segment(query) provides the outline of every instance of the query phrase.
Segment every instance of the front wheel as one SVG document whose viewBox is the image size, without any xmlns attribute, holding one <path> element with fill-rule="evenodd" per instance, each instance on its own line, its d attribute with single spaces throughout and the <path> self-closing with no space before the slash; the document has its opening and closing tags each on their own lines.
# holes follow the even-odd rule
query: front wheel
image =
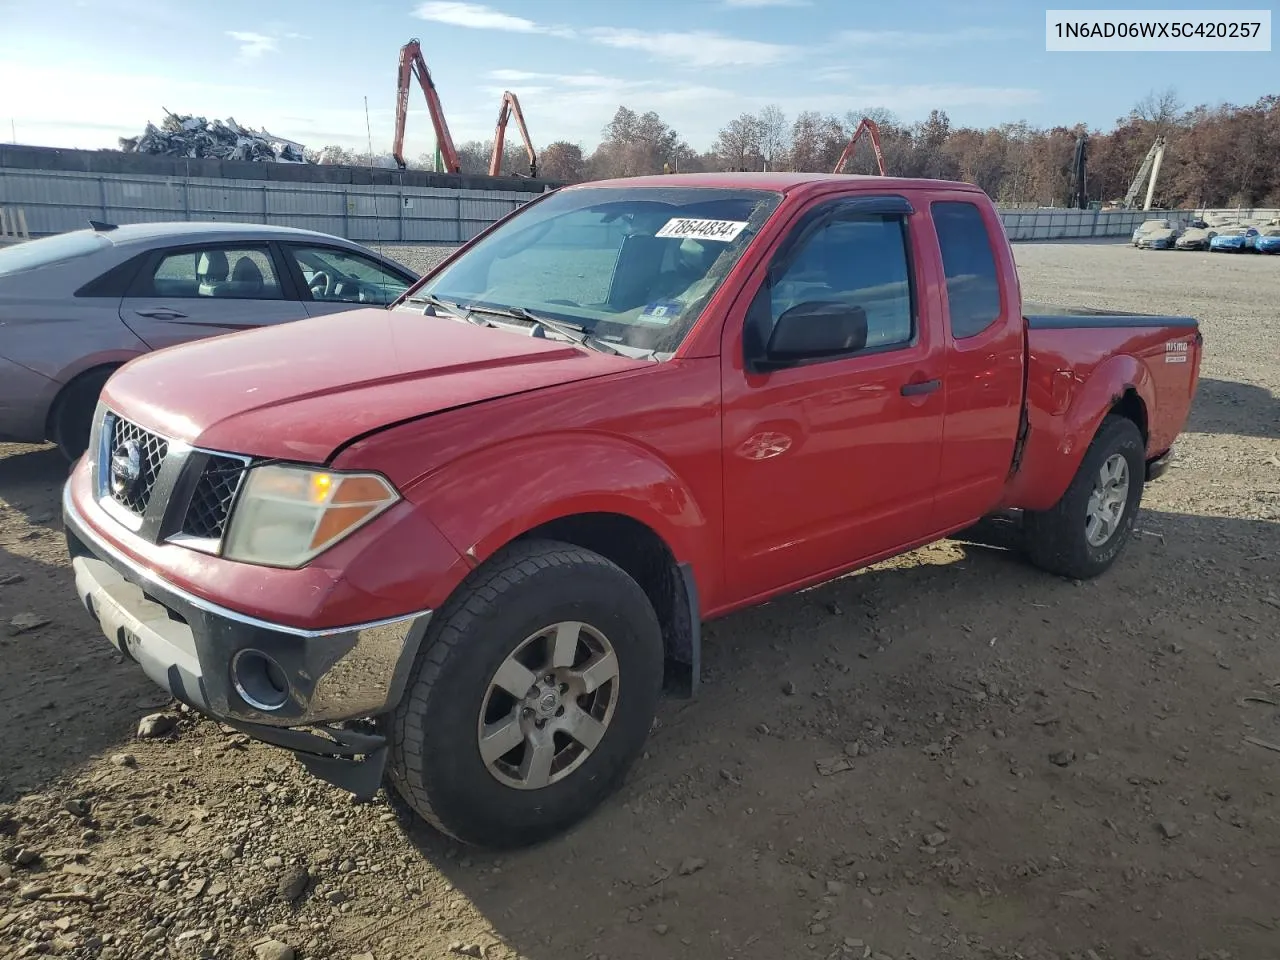
<svg viewBox="0 0 1280 960">
<path fill-rule="evenodd" d="M 617 787 L 644 745 L 660 698 L 664 663 L 661 629 L 649 599 L 633 578 L 603 556 L 571 545 L 549 541 L 528 541 L 508 548 L 475 572 L 446 605 L 426 638 L 404 696 L 391 721 L 390 781 L 406 802 L 433 827 L 461 842 L 491 847 L 520 847 L 543 841 L 582 820 Z"/>
<path fill-rule="evenodd" d="M 1131 420 L 1113 415 L 1105 418 L 1069 487 L 1055 506 L 1044 512 L 1027 511 L 1024 517 L 1025 546 L 1032 563 L 1046 571 L 1075 579 L 1089 579 L 1104 573 L 1119 556 L 1130 537 L 1142 497 L 1145 478 L 1145 449 L 1141 433 Z"/>
</svg>

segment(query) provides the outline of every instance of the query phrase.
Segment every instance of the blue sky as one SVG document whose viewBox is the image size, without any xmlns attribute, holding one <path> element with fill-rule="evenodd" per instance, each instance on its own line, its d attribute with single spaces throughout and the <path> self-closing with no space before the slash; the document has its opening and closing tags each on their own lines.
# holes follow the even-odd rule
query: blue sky
<svg viewBox="0 0 1280 960">
<path fill-rule="evenodd" d="M 115 146 L 116 136 L 136 134 L 168 109 L 236 120 L 317 147 L 330 143 L 366 147 L 365 96 L 375 151 L 389 150 L 393 132 L 395 63 L 401 43 L 419 36 L 456 141 L 490 138 L 503 89 L 518 93 L 537 144 L 563 138 L 592 148 L 618 104 L 657 112 L 698 149 L 709 148 L 720 125 L 738 113 L 777 103 L 791 118 L 803 108 L 838 113 L 881 105 L 907 120 L 921 119 L 933 107 L 947 110 L 955 126 L 1025 120 L 1036 125 L 1085 123 L 1107 127 L 1149 89 L 1174 85 L 1185 104 L 1248 103 L 1276 90 L 1276 53 L 1045 53 L 1044 7 L 1021 0 L 910 0 L 876 5 L 849 0 L 494 0 L 485 4 L 436 0 L 218 0 L 0 0 L 5 39 L 0 52 L 0 137 L 26 143 L 86 147 Z M 411 158 L 432 149 L 431 128 L 420 92 L 412 90 L 406 152 Z M 1181 8 L 1212 5 L 1132 2 L 1126 8 Z"/>
</svg>

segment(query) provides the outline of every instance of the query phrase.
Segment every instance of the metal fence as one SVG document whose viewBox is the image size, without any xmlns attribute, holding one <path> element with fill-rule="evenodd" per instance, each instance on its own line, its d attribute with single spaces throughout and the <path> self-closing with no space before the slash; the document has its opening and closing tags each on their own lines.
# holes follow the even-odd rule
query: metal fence
<svg viewBox="0 0 1280 960">
<path fill-rule="evenodd" d="M 457 244 L 470 239 L 488 225 L 538 195 L 526 192 L 422 187 L 356 186 L 350 184 L 294 183 L 203 178 L 174 178 L 0 168 L 0 205 L 23 209 L 31 236 L 36 237 L 82 228 L 90 219 L 119 224 L 146 222 L 235 220 L 310 229 L 364 242 L 401 242 L 427 244 Z"/>
<path fill-rule="evenodd" d="M 22 209 L 31 236 L 36 237 L 81 228 L 90 218 L 118 224 L 175 220 L 237 220 L 311 229 L 362 242 L 457 244 L 472 238 L 485 227 L 538 195 L 527 192 L 437 187 L 355 185 L 340 183 L 297 183 L 235 179 L 79 172 L 0 167 L 0 205 Z M 1006 233 L 1011 241 L 1061 240 L 1128 236 L 1146 218 L 1168 216 L 1188 220 L 1198 215 L 1215 214 L 1228 219 L 1269 219 L 1280 214 L 1277 210 L 1096 211 L 1053 208 L 1000 210 Z"/>
</svg>

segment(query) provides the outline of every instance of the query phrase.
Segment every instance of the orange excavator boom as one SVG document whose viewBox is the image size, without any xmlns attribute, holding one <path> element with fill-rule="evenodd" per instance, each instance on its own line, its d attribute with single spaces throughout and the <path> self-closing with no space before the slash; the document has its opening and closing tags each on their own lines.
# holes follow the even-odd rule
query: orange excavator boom
<svg viewBox="0 0 1280 960">
<path fill-rule="evenodd" d="M 397 166 L 402 170 L 406 168 L 403 152 L 405 130 L 411 77 L 416 77 L 424 93 L 435 132 L 437 145 L 447 172 L 461 173 L 461 164 L 446 121 L 441 101 L 422 54 L 419 40 L 415 37 L 401 48 L 399 58 L 395 133 L 392 153 Z"/>
<path fill-rule="evenodd" d="M 497 122 L 493 148 L 489 170 L 489 176 L 499 176 L 504 155 L 505 134 L 509 118 L 514 114 L 529 160 L 530 177 L 537 178 L 537 162 L 536 153 L 525 122 L 519 102 L 515 94 L 509 91 L 504 91 Z"/>
<path fill-rule="evenodd" d="M 853 156 L 857 142 L 864 131 L 869 135 L 877 162 L 880 177 L 886 175 L 885 165 L 881 146 L 879 129 L 875 122 L 868 118 L 863 118 L 859 123 L 844 149 L 832 173 L 842 173 L 846 164 Z"/>
</svg>

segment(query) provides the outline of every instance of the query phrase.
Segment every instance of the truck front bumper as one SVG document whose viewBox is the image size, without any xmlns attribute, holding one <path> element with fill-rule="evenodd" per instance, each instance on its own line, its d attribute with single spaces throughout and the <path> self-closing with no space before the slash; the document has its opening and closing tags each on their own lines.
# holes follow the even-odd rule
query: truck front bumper
<svg viewBox="0 0 1280 960">
<path fill-rule="evenodd" d="M 67 488 L 63 500 L 63 520 L 79 599 L 117 650 L 136 662 L 148 677 L 183 703 L 258 740 L 291 750 L 312 774 L 366 799 L 379 788 L 386 760 L 386 737 L 336 726 L 341 722 L 384 715 L 398 705 L 432 612 L 421 611 L 394 619 L 313 631 L 259 620 L 185 592 L 124 557 L 94 532 L 76 510 Z"/>
</svg>

